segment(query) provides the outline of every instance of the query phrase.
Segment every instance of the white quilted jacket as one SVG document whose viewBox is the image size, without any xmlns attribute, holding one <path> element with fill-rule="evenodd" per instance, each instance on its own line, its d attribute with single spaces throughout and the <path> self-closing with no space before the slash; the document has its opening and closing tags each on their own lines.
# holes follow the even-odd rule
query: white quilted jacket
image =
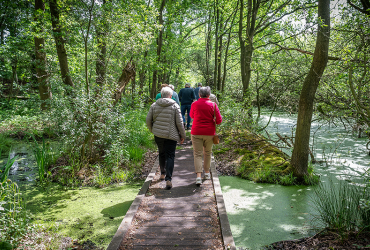
<svg viewBox="0 0 370 250">
<path fill-rule="evenodd" d="M 152 104 L 147 115 L 146 119 L 146 123 L 149 130 L 157 137 L 169 139 L 180 142 L 180 138 L 185 138 L 186 136 L 179 105 L 172 99 L 168 98 L 159 98 L 156 102 Z"/>
</svg>

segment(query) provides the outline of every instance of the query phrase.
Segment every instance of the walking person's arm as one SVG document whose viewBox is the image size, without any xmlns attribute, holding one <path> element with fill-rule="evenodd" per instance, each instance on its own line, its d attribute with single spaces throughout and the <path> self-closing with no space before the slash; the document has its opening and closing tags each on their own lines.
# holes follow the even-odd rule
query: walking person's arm
<svg viewBox="0 0 370 250">
<path fill-rule="evenodd" d="M 222 121 L 222 116 L 221 115 L 218 107 L 216 103 L 215 105 L 216 111 L 216 123 L 217 125 L 221 123 Z"/>
<path fill-rule="evenodd" d="M 153 118 L 153 106 L 151 106 L 147 115 L 146 120 L 146 124 L 150 132 L 152 132 Z"/>
<path fill-rule="evenodd" d="M 186 137 L 185 128 L 184 130 L 184 125 L 181 113 L 179 107 L 177 106 L 175 110 L 175 120 L 177 128 L 180 134 L 180 143 L 182 144 L 184 141 Z"/>
</svg>

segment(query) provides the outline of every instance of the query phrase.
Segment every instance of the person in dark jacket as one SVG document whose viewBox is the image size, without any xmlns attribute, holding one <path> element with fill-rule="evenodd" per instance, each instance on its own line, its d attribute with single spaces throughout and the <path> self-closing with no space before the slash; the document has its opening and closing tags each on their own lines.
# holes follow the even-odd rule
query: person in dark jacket
<svg viewBox="0 0 370 250">
<path fill-rule="evenodd" d="M 202 83 L 198 83 L 198 87 L 194 89 L 194 93 L 197 101 L 200 97 L 199 96 L 199 90 L 202 86 Z"/>
<path fill-rule="evenodd" d="M 184 124 L 185 127 L 185 114 L 187 110 L 187 126 L 186 126 L 188 130 L 190 129 L 190 125 L 191 121 L 190 114 L 191 105 L 196 99 L 194 92 L 195 91 L 191 88 L 189 83 L 185 83 L 185 88 L 181 89 L 178 95 L 181 103 L 181 112 Z"/>
</svg>

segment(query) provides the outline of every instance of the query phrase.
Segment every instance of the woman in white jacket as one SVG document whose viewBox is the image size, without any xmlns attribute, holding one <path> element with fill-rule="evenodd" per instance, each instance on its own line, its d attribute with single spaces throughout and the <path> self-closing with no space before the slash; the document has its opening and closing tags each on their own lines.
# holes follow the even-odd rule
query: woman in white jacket
<svg viewBox="0 0 370 250">
<path fill-rule="evenodd" d="M 161 179 L 166 181 L 166 189 L 172 188 L 172 176 L 174 165 L 175 153 L 177 142 L 183 143 L 186 136 L 183 124 L 180 108 L 178 104 L 171 98 L 173 93 L 172 89 L 168 87 L 164 87 L 161 91 L 161 98 L 151 105 L 146 118 L 146 123 L 149 130 L 154 134 L 159 153 L 159 163 L 161 171 Z"/>
</svg>

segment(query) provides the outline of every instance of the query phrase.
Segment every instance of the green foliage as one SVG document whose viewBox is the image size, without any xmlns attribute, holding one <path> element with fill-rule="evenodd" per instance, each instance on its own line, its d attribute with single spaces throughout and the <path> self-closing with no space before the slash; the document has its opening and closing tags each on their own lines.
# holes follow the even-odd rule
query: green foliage
<svg viewBox="0 0 370 250">
<path fill-rule="evenodd" d="M 370 214 L 370 210 L 365 208 L 361 208 L 361 201 L 370 199 L 370 195 L 368 192 L 364 192 L 364 188 L 354 185 L 352 185 L 342 181 L 338 183 L 334 183 L 331 179 L 329 182 L 320 184 L 315 190 L 315 195 L 313 200 L 319 214 L 318 220 L 330 229 L 334 229 L 340 232 L 353 231 L 368 229 Z"/>
<path fill-rule="evenodd" d="M 9 180 L 0 183 L 0 241 L 3 245 L 16 247 L 29 230 L 28 225 L 29 221 L 23 209 L 23 204 L 17 184 Z"/>
<path fill-rule="evenodd" d="M 14 142 L 15 141 L 4 134 L 0 134 L 0 155 L 1 157 L 1 153 L 8 153 L 11 147 Z"/>
<path fill-rule="evenodd" d="M 293 173 L 291 173 L 286 175 L 280 176 L 279 177 L 279 184 L 287 186 L 292 185 L 294 185 L 296 182 L 296 177 L 293 176 Z"/>
<path fill-rule="evenodd" d="M 39 182 L 42 184 L 43 183 L 47 180 L 47 176 L 51 174 L 48 168 L 51 164 L 55 163 L 56 160 L 59 155 L 51 148 L 50 143 L 46 143 L 44 138 L 42 139 L 42 143 L 41 147 L 33 136 L 34 141 L 34 145 L 33 149 L 38 169 Z"/>
</svg>

